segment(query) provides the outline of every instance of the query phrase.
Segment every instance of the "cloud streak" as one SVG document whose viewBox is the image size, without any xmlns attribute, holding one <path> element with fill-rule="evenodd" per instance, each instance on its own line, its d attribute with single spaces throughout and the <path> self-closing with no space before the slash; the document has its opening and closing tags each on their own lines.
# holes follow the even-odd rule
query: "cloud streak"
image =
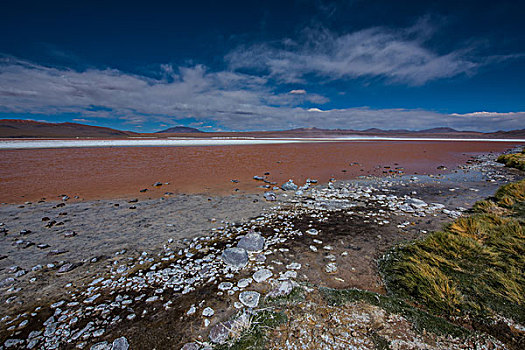
<svg viewBox="0 0 525 350">
<path fill-rule="evenodd" d="M 412 27 L 394 30 L 381 27 L 376 27 L 340 35 L 324 29 L 306 30 L 301 41 L 286 39 L 278 42 L 239 47 L 226 56 L 232 70 L 254 69 L 266 73 L 270 77 L 288 83 L 305 82 L 305 76 L 313 74 L 321 78 L 330 80 L 362 78 L 382 78 L 391 83 L 404 83 L 412 85 L 422 85 L 430 81 L 459 75 L 472 73 L 484 63 L 468 58 L 469 50 L 465 49 L 440 54 L 425 47 L 425 42 L 430 38 L 434 29 L 427 21 L 423 20 Z"/>
</svg>

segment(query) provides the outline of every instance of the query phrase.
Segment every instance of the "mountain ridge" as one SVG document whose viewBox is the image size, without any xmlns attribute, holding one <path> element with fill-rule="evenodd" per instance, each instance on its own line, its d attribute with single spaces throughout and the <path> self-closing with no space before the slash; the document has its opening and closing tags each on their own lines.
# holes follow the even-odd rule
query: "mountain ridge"
<svg viewBox="0 0 525 350">
<path fill-rule="evenodd" d="M 106 127 L 67 122 L 61 123 L 51 123 L 32 120 L 10 119 L 0 119 L 0 138 L 52 138 L 99 137 L 103 138 L 152 137 L 162 138 L 169 137 L 172 133 L 196 138 L 211 137 L 330 137 L 359 136 L 435 137 L 460 138 L 525 138 L 525 129 L 489 132 L 461 131 L 446 127 L 433 128 L 414 131 L 402 129 L 392 130 L 386 130 L 375 128 L 371 128 L 364 130 L 340 129 L 323 129 L 314 127 L 272 131 L 209 132 L 205 132 L 194 128 L 183 126 L 178 126 L 152 133 L 139 133 L 128 131 L 123 131 Z"/>
</svg>

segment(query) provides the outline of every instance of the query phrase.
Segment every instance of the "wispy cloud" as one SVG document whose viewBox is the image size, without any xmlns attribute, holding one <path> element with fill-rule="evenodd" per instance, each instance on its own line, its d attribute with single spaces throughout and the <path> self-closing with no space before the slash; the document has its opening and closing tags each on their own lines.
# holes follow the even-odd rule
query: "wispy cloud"
<svg viewBox="0 0 525 350">
<path fill-rule="evenodd" d="M 469 57 L 469 49 L 465 49 L 442 53 L 431 50 L 425 45 L 435 29 L 428 20 L 423 19 L 411 27 L 403 29 L 392 29 L 376 27 L 345 34 L 338 34 L 321 28 L 305 30 L 302 41 L 287 39 L 277 42 L 239 47 L 226 56 L 232 70 L 253 69 L 266 73 L 270 77 L 289 83 L 304 82 L 307 75 L 314 75 L 328 80 L 362 78 L 384 78 L 386 81 L 414 85 L 421 85 L 433 80 L 471 73 L 484 64 L 483 60 L 476 60 Z"/>
</svg>

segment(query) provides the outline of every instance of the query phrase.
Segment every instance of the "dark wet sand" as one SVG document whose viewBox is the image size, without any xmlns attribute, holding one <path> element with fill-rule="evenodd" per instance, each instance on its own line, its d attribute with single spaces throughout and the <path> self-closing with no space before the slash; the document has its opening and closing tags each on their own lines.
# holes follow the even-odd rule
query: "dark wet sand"
<svg viewBox="0 0 525 350">
<path fill-rule="evenodd" d="M 306 178 L 314 178 L 324 183 L 333 177 L 339 180 L 356 178 L 361 175 L 380 175 L 397 167 L 403 167 L 405 172 L 423 174 L 440 173 L 436 166 L 443 165 L 449 168 L 464 162 L 473 154 L 504 151 L 518 144 L 514 142 L 389 141 L 313 143 L 270 145 L 187 147 L 134 147 L 55 149 L 11 150 L 0 151 L 0 202 L 17 203 L 45 198 L 49 200 L 59 200 L 61 195 L 78 196 L 83 199 L 142 198 L 162 196 L 165 192 L 184 193 L 233 194 L 237 188 L 240 192 L 259 192 L 264 190 L 257 187 L 263 182 L 254 181 L 252 176 L 269 172 L 268 180 L 281 184 L 291 178 L 298 183 L 304 183 Z M 152 184 L 158 181 L 171 183 L 154 189 Z M 145 193 L 138 193 L 143 188 L 150 189 Z M 232 183 L 231 179 L 238 179 L 239 183 Z"/>
</svg>

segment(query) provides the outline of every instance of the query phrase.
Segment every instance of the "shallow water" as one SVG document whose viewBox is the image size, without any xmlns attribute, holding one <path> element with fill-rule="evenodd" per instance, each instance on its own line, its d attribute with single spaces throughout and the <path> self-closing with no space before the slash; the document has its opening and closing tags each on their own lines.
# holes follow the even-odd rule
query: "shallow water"
<svg viewBox="0 0 525 350">
<path fill-rule="evenodd" d="M 290 179 L 301 185 L 308 178 L 314 178 L 323 183 L 332 178 L 340 180 L 354 179 L 361 175 L 383 175 L 393 171 L 403 171 L 407 174 L 435 174 L 441 172 L 436 167 L 442 165 L 450 169 L 465 162 L 472 155 L 489 152 L 500 152 L 515 146 L 518 142 L 503 143 L 498 142 L 404 141 L 378 141 L 374 142 L 327 142 L 261 145 L 173 147 L 108 147 L 0 150 L 0 202 L 18 203 L 46 198 L 46 200 L 59 200 L 64 193 L 71 197 L 78 196 L 83 199 L 126 198 L 132 197 L 147 198 L 161 197 L 165 192 L 191 193 L 232 194 L 242 192 L 256 193 L 265 190 L 258 187 L 266 183 L 253 180 L 253 176 L 268 173 L 267 179 L 280 185 Z M 152 186 L 157 180 L 165 184 L 158 188 Z M 148 192 L 142 193 L 138 191 L 146 188 Z"/>
</svg>

